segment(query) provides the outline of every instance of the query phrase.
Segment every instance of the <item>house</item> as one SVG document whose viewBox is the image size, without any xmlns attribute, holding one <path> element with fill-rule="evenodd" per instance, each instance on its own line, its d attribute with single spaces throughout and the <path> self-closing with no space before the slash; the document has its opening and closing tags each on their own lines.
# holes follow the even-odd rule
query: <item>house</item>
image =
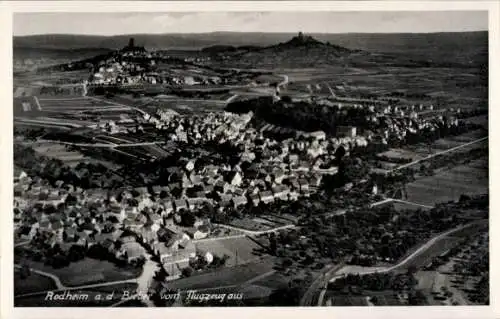
<svg viewBox="0 0 500 319">
<path fill-rule="evenodd" d="M 136 241 L 134 236 L 130 234 L 130 235 L 123 236 L 119 239 L 122 243 L 123 244 L 134 242 Z"/>
<path fill-rule="evenodd" d="M 259 193 L 260 199 L 263 203 L 267 204 L 272 202 L 274 201 L 274 197 L 272 192 L 270 191 L 264 191 Z"/>
<path fill-rule="evenodd" d="M 220 193 L 224 193 L 228 192 L 231 188 L 231 184 L 228 183 L 222 180 L 220 180 L 215 184 L 214 189 L 214 190 Z"/>
<path fill-rule="evenodd" d="M 94 237 L 96 243 L 101 244 L 106 241 L 112 241 L 112 234 L 110 233 L 97 233 L 99 234 L 95 234 Z"/>
<path fill-rule="evenodd" d="M 156 256 L 158 256 L 161 262 L 164 263 L 168 260 L 168 258 L 172 257 L 174 253 L 174 251 L 171 247 L 167 247 L 165 242 L 158 242 L 153 245 L 153 251 Z"/>
<path fill-rule="evenodd" d="M 290 192 L 290 191 L 287 187 L 283 185 L 278 185 L 280 186 L 275 186 L 272 190 L 272 192 L 274 196 L 274 198 L 284 200 L 288 200 L 288 196 Z"/>
<path fill-rule="evenodd" d="M 152 244 L 156 241 L 157 237 L 155 232 L 151 227 L 147 227 L 147 226 L 142 228 L 137 232 L 137 236 L 138 238 L 142 243 L 151 245 Z"/>
<path fill-rule="evenodd" d="M 296 171 L 307 172 L 310 170 L 310 166 L 308 162 L 304 161 L 301 161 L 298 165 L 296 169 Z"/>
<path fill-rule="evenodd" d="M 314 170 L 318 173 L 332 175 L 334 175 L 338 173 L 338 167 L 336 166 L 332 166 L 330 167 L 323 168 L 321 167 L 317 168 Z"/>
<path fill-rule="evenodd" d="M 213 185 L 204 185 L 204 190 L 205 194 L 208 194 L 213 192 L 215 188 L 214 187 Z"/>
<path fill-rule="evenodd" d="M 232 203 L 235 208 L 246 205 L 248 201 L 246 197 L 244 196 L 234 196 L 232 199 Z"/>
<path fill-rule="evenodd" d="M 192 211 L 196 209 L 202 205 L 204 203 L 205 199 L 201 198 L 189 198 L 186 200 L 187 204 L 187 208 Z"/>
<path fill-rule="evenodd" d="M 121 249 L 125 255 L 128 263 L 131 263 L 145 256 L 145 251 L 143 247 L 138 243 L 136 242 L 130 242 L 123 245 Z"/>
<path fill-rule="evenodd" d="M 179 199 L 174 201 L 175 211 L 178 212 L 183 209 L 185 209 L 184 210 L 188 208 L 188 203 L 183 199 Z"/>
<path fill-rule="evenodd" d="M 239 188 L 235 188 L 233 191 L 234 196 L 242 196 L 246 195 L 246 189 Z"/>
<path fill-rule="evenodd" d="M 134 219 L 130 219 L 128 218 L 124 220 L 122 224 L 125 229 L 132 230 L 139 229 L 142 224 L 138 221 Z"/>
<path fill-rule="evenodd" d="M 198 175 L 191 175 L 191 181 L 192 185 L 199 185 L 203 184 L 203 181 L 202 176 Z"/>
<path fill-rule="evenodd" d="M 299 156 L 296 154 L 289 154 L 288 157 L 288 163 L 292 164 L 297 163 L 298 163 L 299 159 Z"/>
<path fill-rule="evenodd" d="M 316 131 L 308 134 L 308 136 L 313 138 L 317 140 L 322 140 L 326 139 L 326 133 L 323 131 Z"/>
<path fill-rule="evenodd" d="M 183 82 L 185 83 L 183 84 L 190 85 L 194 85 L 199 83 L 197 82 L 196 82 L 193 76 L 185 76 Z"/>
<path fill-rule="evenodd" d="M 186 161 L 188 162 L 186 163 L 184 168 L 189 172 L 193 171 L 195 167 L 195 160 L 188 160 L 190 161 Z"/>
<path fill-rule="evenodd" d="M 155 213 L 154 212 L 147 215 L 149 216 L 149 220 L 154 224 L 159 224 L 159 225 L 163 224 L 163 220 L 160 215 L 161 214 Z"/>
<path fill-rule="evenodd" d="M 145 224 L 148 220 L 148 218 L 143 214 L 139 214 L 135 216 L 134 221 L 136 223 L 141 225 Z"/>
<path fill-rule="evenodd" d="M 77 232 L 75 228 L 66 228 L 63 233 L 63 239 L 68 242 L 72 242 L 76 241 L 77 237 Z"/>
<path fill-rule="evenodd" d="M 148 197 L 144 197 L 140 199 L 138 203 L 137 210 L 140 211 L 144 210 L 146 208 L 152 207 L 156 204 Z"/>
<path fill-rule="evenodd" d="M 120 239 L 124 232 L 123 230 L 117 230 L 113 232 L 112 235 L 111 239 L 114 241 L 118 241 L 116 240 Z"/>
<path fill-rule="evenodd" d="M 28 175 L 24 171 L 20 169 L 16 166 L 14 166 L 14 183 L 17 183 L 28 177 Z"/>
<path fill-rule="evenodd" d="M 299 193 L 295 191 L 290 191 L 290 193 L 288 195 L 288 199 L 292 201 L 297 200 L 299 196 Z"/>
<path fill-rule="evenodd" d="M 46 231 L 50 229 L 50 222 L 47 220 L 43 220 L 39 222 L 39 226 L 40 230 Z"/>
<path fill-rule="evenodd" d="M 277 170 L 273 175 L 275 183 L 280 184 L 282 183 L 284 178 L 286 178 L 286 176 L 283 171 L 279 170 Z"/>
<path fill-rule="evenodd" d="M 210 231 L 208 227 L 206 226 L 202 226 L 198 228 L 194 228 L 194 227 L 186 231 L 186 233 L 191 239 L 196 240 L 206 238 L 209 234 Z"/>
<path fill-rule="evenodd" d="M 236 186 L 240 186 L 242 183 L 243 179 L 241 174 L 239 173 L 241 172 L 231 172 L 228 177 L 228 180 L 231 185 Z"/>
<path fill-rule="evenodd" d="M 147 196 L 148 192 L 148 191 L 147 187 L 138 187 L 134 188 L 134 192 L 135 190 L 139 195 L 140 196 Z"/>
<path fill-rule="evenodd" d="M 85 232 L 82 231 L 77 233 L 77 239 L 78 237 L 76 244 L 83 246 L 87 246 L 89 239 L 89 235 Z"/>
<path fill-rule="evenodd" d="M 219 168 L 216 166 L 211 164 L 204 167 L 202 173 L 203 171 L 203 175 L 213 177 L 217 176 L 219 172 Z"/>
<path fill-rule="evenodd" d="M 50 229 L 55 232 L 63 231 L 63 225 L 61 221 L 59 220 L 53 220 L 50 225 Z"/>
<path fill-rule="evenodd" d="M 193 185 L 191 179 L 190 179 L 188 174 L 184 173 L 182 176 L 181 182 L 182 184 L 182 188 L 187 188 Z"/>
<path fill-rule="evenodd" d="M 95 235 L 91 234 L 87 240 L 87 247 L 90 247 L 98 243 L 96 239 L 95 240 Z"/>
<path fill-rule="evenodd" d="M 29 231 L 27 235 L 30 241 L 31 240 L 38 234 L 40 230 L 39 225 L 39 223 L 36 223 L 31 226 L 30 225 Z"/>
<path fill-rule="evenodd" d="M 250 200 L 254 206 L 258 206 L 258 205 L 260 202 L 260 198 L 259 193 L 252 193 L 254 194 L 250 194 L 249 197 Z"/>
<path fill-rule="evenodd" d="M 152 195 L 158 195 L 160 194 L 162 190 L 161 186 L 157 185 L 156 185 L 152 187 Z"/>
</svg>

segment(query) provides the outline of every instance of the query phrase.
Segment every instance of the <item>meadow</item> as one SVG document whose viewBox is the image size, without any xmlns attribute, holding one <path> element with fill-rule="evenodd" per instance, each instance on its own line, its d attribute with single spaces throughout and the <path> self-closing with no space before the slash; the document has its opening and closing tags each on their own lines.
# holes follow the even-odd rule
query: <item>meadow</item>
<svg viewBox="0 0 500 319">
<path fill-rule="evenodd" d="M 423 177 L 407 185 L 407 196 L 406 200 L 412 202 L 431 206 L 437 203 L 450 201 L 459 199 L 460 195 L 465 194 L 469 195 L 480 194 L 484 194 L 488 193 L 488 164 L 487 159 L 479 159 L 465 165 L 457 166 L 449 170 L 443 170 L 437 173 L 433 176 Z"/>
</svg>

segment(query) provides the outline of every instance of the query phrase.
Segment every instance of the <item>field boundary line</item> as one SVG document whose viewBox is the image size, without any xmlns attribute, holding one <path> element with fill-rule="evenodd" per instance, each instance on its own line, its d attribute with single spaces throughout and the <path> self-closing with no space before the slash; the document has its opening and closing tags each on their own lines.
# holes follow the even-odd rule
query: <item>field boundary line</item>
<svg viewBox="0 0 500 319">
<path fill-rule="evenodd" d="M 452 152 L 464 147 L 469 146 L 473 144 L 478 143 L 489 138 L 487 135 L 486 137 L 480 138 L 475 140 L 455 147 L 429 155 L 421 159 L 405 164 L 388 171 L 388 172 L 392 172 L 408 167 L 412 166 L 419 163 L 433 158 L 444 154 Z"/>
</svg>

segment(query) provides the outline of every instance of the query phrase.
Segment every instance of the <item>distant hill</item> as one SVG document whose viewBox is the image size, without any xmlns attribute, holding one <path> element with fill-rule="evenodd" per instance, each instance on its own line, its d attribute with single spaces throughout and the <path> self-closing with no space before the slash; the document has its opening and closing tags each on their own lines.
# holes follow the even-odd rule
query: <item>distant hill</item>
<svg viewBox="0 0 500 319">
<path fill-rule="evenodd" d="M 225 32 L 214 32 L 212 33 L 188 34 L 140 34 L 109 36 L 70 35 L 58 34 L 13 37 L 14 47 L 26 47 L 72 49 L 78 48 L 93 47 L 116 49 L 121 48 L 126 45 L 131 37 L 135 38 L 136 43 L 144 46 L 148 49 L 196 49 L 216 45 L 229 45 L 238 47 L 247 45 L 256 46 L 268 46 L 287 41 L 297 33 L 255 33 Z M 332 34 L 313 33 L 308 35 L 319 41 L 333 43 L 337 45 L 351 49 L 357 49 L 381 52 L 405 51 L 433 47 L 438 48 L 458 48 L 462 46 L 484 46 L 488 40 L 488 32 L 484 31 L 474 32 L 428 33 L 392 33 L 388 34 L 356 33 Z"/>
<path fill-rule="evenodd" d="M 409 60 L 423 60 L 435 63 L 477 64 L 487 64 L 488 56 L 488 31 L 479 32 L 431 33 L 420 34 L 406 33 L 378 34 L 308 34 L 305 39 L 299 40 L 295 33 L 255 33 L 221 32 L 198 34 L 142 34 L 110 36 L 66 35 L 62 34 L 13 37 L 14 55 L 18 54 L 18 48 L 22 48 L 26 52 L 31 51 L 37 53 L 34 49 L 69 50 L 90 48 L 117 49 L 124 47 L 130 38 L 134 38 L 136 43 L 150 50 L 154 49 L 169 50 L 203 50 L 208 53 L 227 52 L 231 51 L 235 54 L 246 55 L 251 59 L 258 60 L 264 50 L 294 62 L 290 57 L 306 54 L 312 56 L 311 64 L 316 56 L 323 54 L 327 55 L 326 61 L 344 56 L 349 54 L 348 50 L 361 50 L 366 52 L 405 56 Z"/>
<path fill-rule="evenodd" d="M 62 59 L 71 60 L 92 57 L 98 55 L 107 53 L 113 51 L 108 48 L 96 48 L 88 47 L 90 48 L 68 49 L 42 48 L 26 47 L 14 47 L 14 59 L 36 59 L 41 57 L 49 59 Z"/>
<path fill-rule="evenodd" d="M 300 32 L 298 35 L 292 37 L 287 41 L 263 47 L 255 46 L 242 46 L 238 47 L 230 46 L 213 46 L 202 50 L 204 53 L 208 51 L 216 55 L 221 55 L 225 56 L 224 63 L 235 66 L 250 68 L 260 67 L 265 68 L 277 66 L 286 67 L 311 67 L 323 64 L 338 64 L 341 58 L 349 56 L 354 51 L 343 47 L 322 42 L 309 35 L 305 35 Z"/>
</svg>

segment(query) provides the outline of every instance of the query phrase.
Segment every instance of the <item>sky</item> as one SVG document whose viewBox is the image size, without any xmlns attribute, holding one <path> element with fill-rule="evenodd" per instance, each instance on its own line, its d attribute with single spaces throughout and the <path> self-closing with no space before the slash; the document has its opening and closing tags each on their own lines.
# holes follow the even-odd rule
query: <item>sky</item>
<svg viewBox="0 0 500 319">
<path fill-rule="evenodd" d="M 133 13 L 129 12 L 115 13 L 83 13 L 79 12 L 65 13 L 14 13 L 13 30 L 14 36 L 41 34 L 72 34 L 107 35 L 157 33 L 200 33 L 220 31 L 259 32 L 295 32 L 300 31 L 308 33 L 380 33 L 409 32 L 419 33 L 438 32 L 482 31 L 488 29 L 488 11 L 404 11 L 328 12 L 181 12 L 159 13 Z"/>
</svg>

